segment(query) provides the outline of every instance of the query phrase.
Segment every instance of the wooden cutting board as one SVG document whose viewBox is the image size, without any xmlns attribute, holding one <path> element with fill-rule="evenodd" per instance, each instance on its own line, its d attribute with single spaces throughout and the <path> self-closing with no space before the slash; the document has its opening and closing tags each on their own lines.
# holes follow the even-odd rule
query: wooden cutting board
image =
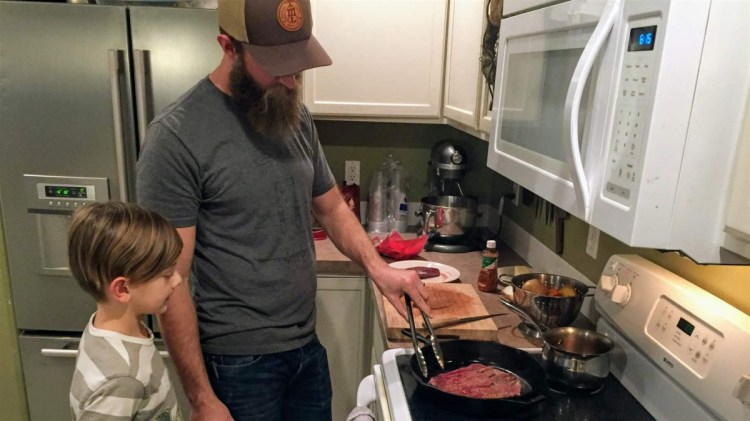
<svg viewBox="0 0 750 421">
<path fill-rule="evenodd" d="M 432 311 L 431 321 L 437 322 L 444 319 L 476 316 L 489 314 L 473 286 L 469 284 L 451 283 L 434 283 L 425 285 L 430 290 L 430 303 Z M 491 318 L 473 322 L 445 328 L 437 329 L 436 334 L 440 337 L 450 337 L 464 339 L 471 339 L 491 341 L 497 341 L 497 327 Z M 383 298 L 386 320 L 386 334 L 388 339 L 395 340 L 410 340 L 399 331 L 404 328 L 409 329 L 408 322 L 400 316 L 390 302 Z M 415 326 L 418 332 L 425 336 L 429 333 L 422 326 L 421 312 L 414 305 Z"/>
</svg>

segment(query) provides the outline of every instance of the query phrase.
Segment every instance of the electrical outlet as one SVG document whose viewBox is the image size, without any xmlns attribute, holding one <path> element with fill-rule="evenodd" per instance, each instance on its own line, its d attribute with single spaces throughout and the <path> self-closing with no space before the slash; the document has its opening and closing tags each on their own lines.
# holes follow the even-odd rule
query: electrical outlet
<svg viewBox="0 0 750 421">
<path fill-rule="evenodd" d="M 600 230 L 590 225 L 587 238 L 586 253 L 593 258 L 596 259 L 598 251 L 599 240 L 600 234 Z"/>
<path fill-rule="evenodd" d="M 360 185 L 360 161 L 345 161 L 345 172 L 344 179 L 347 185 L 354 184 Z"/>
<path fill-rule="evenodd" d="M 514 194 L 513 203 L 517 207 L 520 203 L 522 191 L 522 187 L 519 184 L 515 183 L 513 185 L 513 190 Z"/>
</svg>

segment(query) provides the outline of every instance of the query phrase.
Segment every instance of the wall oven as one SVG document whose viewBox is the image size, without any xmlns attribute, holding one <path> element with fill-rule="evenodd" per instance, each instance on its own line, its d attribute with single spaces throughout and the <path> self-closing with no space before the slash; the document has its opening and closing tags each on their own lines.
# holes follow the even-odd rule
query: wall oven
<svg viewBox="0 0 750 421">
<path fill-rule="evenodd" d="M 726 197 L 750 79 L 750 3 L 738 1 L 612 0 L 568 1 L 547 6 L 541 1 L 507 0 L 504 13 L 515 13 L 502 20 L 499 36 L 492 127 L 487 163 L 491 169 L 630 246 L 679 250 L 701 263 L 727 263 L 721 245 Z"/>
</svg>

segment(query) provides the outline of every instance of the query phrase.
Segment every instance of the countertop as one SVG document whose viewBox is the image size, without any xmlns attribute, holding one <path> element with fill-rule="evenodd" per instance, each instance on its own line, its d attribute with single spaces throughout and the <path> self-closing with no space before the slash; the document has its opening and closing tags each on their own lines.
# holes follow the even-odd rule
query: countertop
<svg viewBox="0 0 750 421">
<path fill-rule="evenodd" d="M 539 348 L 543 344 L 540 340 L 529 341 L 517 328 L 520 318 L 499 303 L 499 291 L 495 293 L 488 293 L 477 290 L 478 295 L 489 313 L 498 312 L 505 312 L 509 314 L 490 319 L 498 326 L 498 342 L 517 348 Z M 477 251 L 462 253 L 444 253 L 423 250 L 418 257 L 410 260 L 422 260 L 440 263 L 454 267 L 460 272 L 460 277 L 456 282 L 471 284 L 476 290 L 476 283 L 481 263 L 481 251 Z M 365 276 L 364 271 L 337 250 L 330 239 L 315 241 L 318 274 L 322 276 Z M 395 348 L 411 347 L 411 342 L 407 337 L 402 341 L 387 340 L 384 325 L 385 315 L 382 296 L 375 286 L 371 283 L 379 317 L 380 333 L 384 339 L 388 349 Z M 498 268 L 520 266 L 527 266 L 526 262 L 504 243 L 498 242 Z M 576 320 L 574 325 L 588 322 Z M 394 259 L 384 258 L 389 264 Z"/>
</svg>

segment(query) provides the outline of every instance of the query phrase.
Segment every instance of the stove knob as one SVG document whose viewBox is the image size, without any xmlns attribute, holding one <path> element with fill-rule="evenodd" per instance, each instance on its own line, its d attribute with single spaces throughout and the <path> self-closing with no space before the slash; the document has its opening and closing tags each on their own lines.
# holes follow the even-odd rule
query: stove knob
<svg viewBox="0 0 750 421">
<path fill-rule="evenodd" d="M 750 408 L 750 374 L 746 374 L 740 378 L 738 382 L 735 386 L 732 392 L 732 396 L 741 401 L 744 406 Z"/>
<path fill-rule="evenodd" d="M 600 279 L 600 286 L 602 290 L 608 293 L 611 293 L 618 283 L 617 277 L 614 275 L 602 275 Z"/>
<path fill-rule="evenodd" d="M 612 291 L 611 298 L 612 302 L 625 306 L 629 301 L 631 297 L 631 289 L 630 285 L 616 285 Z"/>
</svg>

